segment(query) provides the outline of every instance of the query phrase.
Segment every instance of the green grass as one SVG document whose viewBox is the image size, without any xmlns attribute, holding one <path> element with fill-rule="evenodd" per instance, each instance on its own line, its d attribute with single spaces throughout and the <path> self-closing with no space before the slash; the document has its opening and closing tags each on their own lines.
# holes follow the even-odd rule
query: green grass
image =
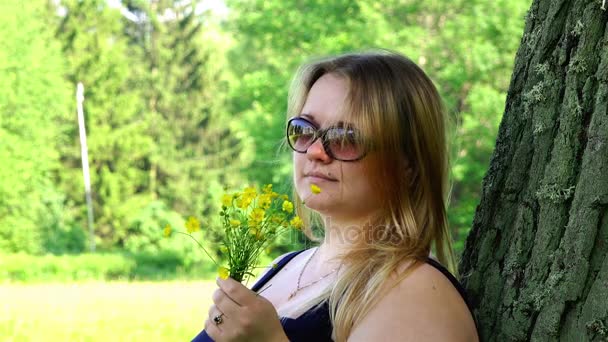
<svg viewBox="0 0 608 342">
<path fill-rule="evenodd" d="M 121 282 L 91 282 L 67 284 L 10 284 L 0 285 L 0 336 L 2 341 L 114 341 L 188 341 L 202 329 L 211 300 L 211 295 L 216 287 L 214 280 L 202 282 L 137 282 L 133 283 Z"/>
</svg>

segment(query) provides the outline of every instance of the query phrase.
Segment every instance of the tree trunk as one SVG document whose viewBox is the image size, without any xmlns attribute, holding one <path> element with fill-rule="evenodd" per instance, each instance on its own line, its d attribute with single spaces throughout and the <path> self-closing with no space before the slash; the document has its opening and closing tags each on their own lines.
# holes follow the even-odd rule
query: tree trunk
<svg viewBox="0 0 608 342">
<path fill-rule="evenodd" d="M 481 199 L 460 265 L 460 274 L 472 300 L 482 341 L 608 341 L 608 161 L 608 13 L 602 9 L 602 0 L 534 0 L 526 20 L 526 28 L 516 59 L 505 111 L 489 170 L 484 179 Z"/>
</svg>

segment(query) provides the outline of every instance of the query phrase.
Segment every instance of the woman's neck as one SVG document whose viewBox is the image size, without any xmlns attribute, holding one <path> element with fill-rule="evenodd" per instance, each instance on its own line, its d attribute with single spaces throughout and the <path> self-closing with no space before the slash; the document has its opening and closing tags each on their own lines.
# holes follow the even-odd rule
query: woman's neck
<svg viewBox="0 0 608 342">
<path fill-rule="evenodd" d="M 362 234 L 370 229 L 372 215 L 368 215 L 367 218 L 356 219 L 352 220 L 340 220 L 330 217 L 323 217 L 325 225 L 325 237 L 319 248 L 316 259 L 316 269 L 320 271 L 334 268 L 341 263 L 341 256 L 345 254 L 356 245 L 360 244 L 361 240 L 365 238 Z"/>
</svg>

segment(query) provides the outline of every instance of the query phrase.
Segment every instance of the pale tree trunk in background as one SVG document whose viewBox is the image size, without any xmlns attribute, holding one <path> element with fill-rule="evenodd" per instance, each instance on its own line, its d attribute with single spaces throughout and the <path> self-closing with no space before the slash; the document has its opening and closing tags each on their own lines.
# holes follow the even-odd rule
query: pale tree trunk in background
<svg viewBox="0 0 608 342">
<path fill-rule="evenodd" d="M 489 170 L 484 180 L 482 196 L 460 266 L 460 274 L 473 302 L 482 341 L 608 341 L 608 151 L 608 15 L 601 0 L 535 0 L 527 17 L 525 32 L 517 55 L 503 119 Z"/>
<path fill-rule="evenodd" d="M 95 235 L 94 222 L 93 207 L 91 189 L 90 174 L 87 139 L 86 129 L 84 116 L 83 103 L 85 99 L 84 92 L 84 85 L 80 82 L 78 82 L 76 95 L 77 101 L 77 111 L 79 130 L 79 134 L 81 149 L 81 155 L 85 193 L 87 208 L 87 212 L 89 236 L 89 252 L 95 252 Z"/>
</svg>

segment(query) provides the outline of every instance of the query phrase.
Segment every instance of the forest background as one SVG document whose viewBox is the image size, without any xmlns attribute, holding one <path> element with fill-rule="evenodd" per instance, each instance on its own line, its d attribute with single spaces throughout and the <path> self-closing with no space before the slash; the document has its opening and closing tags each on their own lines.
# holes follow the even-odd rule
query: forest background
<svg viewBox="0 0 608 342">
<path fill-rule="evenodd" d="M 419 64 L 437 84 L 454 125 L 450 133 L 453 185 L 449 209 L 449 221 L 457 253 L 461 253 L 480 197 L 481 180 L 487 169 L 504 107 L 515 55 L 522 37 L 524 18 L 531 0 L 454 0 L 450 1 L 366 0 L 245 1 L 97 0 L 2 1 L 0 5 L 0 162 L 0 281 L 140 280 L 195 279 L 214 277 L 213 267 L 193 242 L 181 236 L 163 239 L 162 224 L 182 227 L 188 215 L 195 215 L 208 225 L 215 224 L 223 188 L 237 189 L 245 185 L 273 183 L 277 191 L 291 192 L 290 151 L 280 147 L 284 131 L 287 90 L 297 66 L 314 57 L 383 47 L 403 53 Z M 93 199 L 96 252 L 90 253 L 75 92 L 78 81 L 85 86 L 84 106 Z M 302 236 L 291 236 L 274 248 L 271 256 L 302 246 Z"/>
</svg>

